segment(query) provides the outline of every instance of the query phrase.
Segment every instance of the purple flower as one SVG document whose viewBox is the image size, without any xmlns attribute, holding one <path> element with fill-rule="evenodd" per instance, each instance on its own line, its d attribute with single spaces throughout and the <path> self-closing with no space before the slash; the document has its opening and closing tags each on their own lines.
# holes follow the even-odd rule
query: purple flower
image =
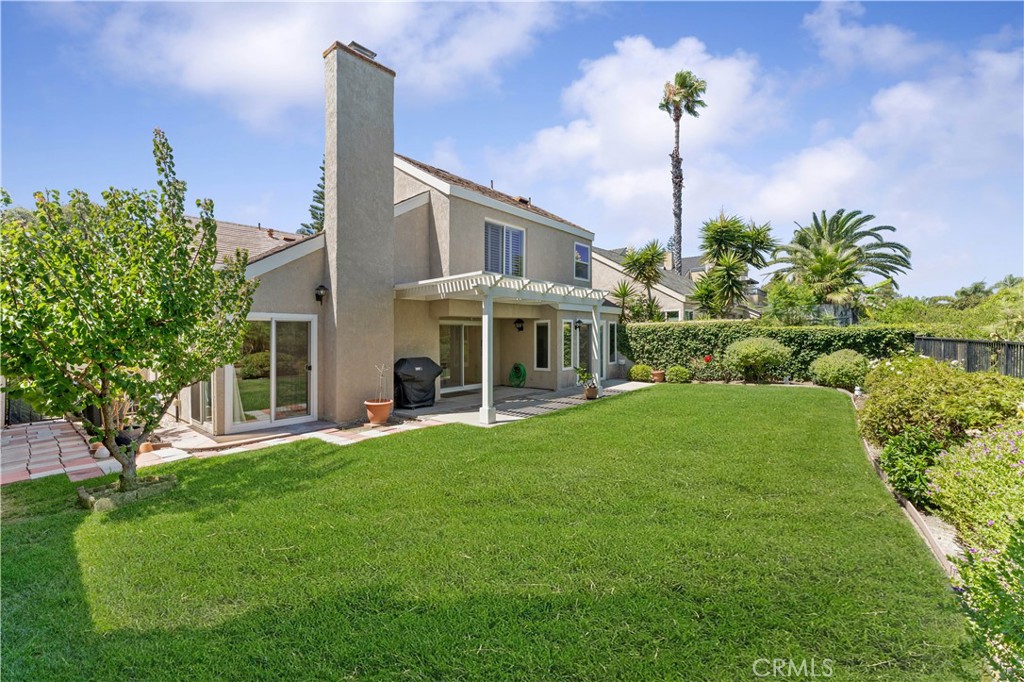
<svg viewBox="0 0 1024 682">
<path fill-rule="evenodd" d="M 992 527 L 994 524 L 994 520 L 988 520 L 987 525 L 988 527 Z"/>
</svg>

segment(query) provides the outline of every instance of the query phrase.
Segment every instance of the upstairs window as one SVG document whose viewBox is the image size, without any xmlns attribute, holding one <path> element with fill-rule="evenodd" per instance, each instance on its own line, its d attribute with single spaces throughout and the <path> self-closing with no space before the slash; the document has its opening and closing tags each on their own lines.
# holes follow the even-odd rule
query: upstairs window
<svg viewBox="0 0 1024 682">
<path fill-rule="evenodd" d="M 485 222 L 484 267 L 485 271 L 495 273 L 520 277 L 524 276 L 525 269 L 524 256 L 525 232 L 521 229 L 490 222 Z"/>
<path fill-rule="evenodd" d="M 590 277 L 590 267 L 591 257 L 590 248 L 588 245 L 576 242 L 574 249 L 574 256 L 575 260 L 574 267 L 574 275 L 576 279 L 589 281 Z"/>
</svg>

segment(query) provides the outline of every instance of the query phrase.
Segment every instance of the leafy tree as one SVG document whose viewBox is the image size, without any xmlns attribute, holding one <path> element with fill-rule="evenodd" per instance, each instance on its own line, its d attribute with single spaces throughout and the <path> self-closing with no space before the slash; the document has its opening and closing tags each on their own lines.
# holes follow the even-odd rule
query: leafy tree
<svg viewBox="0 0 1024 682">
<path fill-rule="evenodd" d="M 655 238 L 639 249 L 628 247 L 622 263 L 624 271 L 638 284 L 646 290 L 646 300 L 645 305 L 639 308 L 634 308 L 633 313 L 641 316 L 637 320 L 649 320 L 658 319 L 660 310 L 653 296 L 653 287 L 662 281 L 664 270 L 665 249 Z"/>
<path fill-rule="evenodd" d="M 120 486 L 124 491 L 136 487 L 136 444 L 147 439 L 179 391 L 236 359 L 256 283 L 246 278 L 247 257 L 244 251 L 217 267 L 216 226 L 211 199 L 196 201 L 200 218 L 193 222 L 185 217 L 186 183 L 175 176 L 172 150 L 163 133 L 155 130 L 153 148 L 160 189 L 147 191 L 110 189 L 102 193 L 103 203 L 93 203 L 83 191 L 71 190 L 64 204 L 58 191 L 35 194 L 37 222 L 24 222 L 5 209 L 2 216 L 2 260 L 0 264 L 0 331 L 2 335 L 2 370 L 11 396 L 27 398 L 47 414 L 73 414 L 95 406 L 102 415 L 101 424 L 88 423 L 122 467 Z M 133 443 L 119 444 L 119 409 L 133 402 L 142 433 Z M 10 206 L 10 197 L 3 191 L 3 208 Z"/>
<path fill-rule="evenodd" d="M 313 199 L 308 210 L 312 220 L 308 223 L 302 223 L 300 228 L 297 232 L 304 235 L 310 235 L 318 233 L 322 231 L 324 227 L 324 212 L 325 168 L 323 160 L 320 167 L 321 175 L 313 194 Z"/>
<path fill-rule="evenodd" d="M 793 326 L 811 323 L 816 319 L 817 300 L 814 291 L 807 285 L 779 280 L 769 284 L 767 288 L 768 300 L 767 308 L 762 320 L 768 323 L 775 323 L 785 326 Z"/>
<path fill-rule="evenodd" d="M 867 226 L 876 216 L 840 209 L 830 217 L 823 210 L 820 215 L 814 214 L 810 225 L 797 227 L 791 242 L 776 248 L 771 264 L 784 266 L 772 274 L 777 278 L 809 285 L 814 291 L 819 303 L 828 303 L 840 306 L 852 306 L 867 275 L 877 275 L 890 280 L 895 288 L 894 277 L 910 269 L 910 250 L 902 244 L 885 240 L 882 233 L 896 231 L 892 225 Z"/>
<path fill-rule="evenodd" d="M 765 267 L 768 255 L 776 246 L 769 224 L 757 225 L 753 222 L 745 223 L 737 216 L 726 216 L 724 212 L 715 218 L 704 222 L 701 231 L 701 246 L 704 262 L 710 267 L 698 283 L 694 297 L 707 316 L 720 317 L 730 312 L 745 301 L 749 267 L 760 268 Z"/>
<path fill-rule="evenodd" d="M 666 82 L 659 108 L 669 114 L 674 126 L 674 146 L 670 155 L 673 190 L 673 210 L 674 224 L 673 239 L 671 239 L 673 268 L 678 274 L 682 275 L 682 241 L 681 222 L 683 177 L 680 153 L 680 122 L 684 113 L 695 118 L 699 116 L 699 109 L 708 106 L 701 98 L 708 84 L 689 71 L 681 71 L 676 73 L 672 81 Z"/>
</svg>

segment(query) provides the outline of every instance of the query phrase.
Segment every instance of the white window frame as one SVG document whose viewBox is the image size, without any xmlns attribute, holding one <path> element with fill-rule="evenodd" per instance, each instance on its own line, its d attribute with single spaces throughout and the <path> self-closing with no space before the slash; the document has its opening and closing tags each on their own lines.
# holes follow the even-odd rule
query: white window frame
<svg viewBox="0 0 1024 682">
<path fill-rule="evenodd" d="M 501 271 L 495 271 L 487 269 L 487 256 L 486 247 L 484 250 L 484 256 L 483 271 L 512 277 L 526 277 L 527 267 L 527 229 L 509 224 L 504 221 L 487 218 L 485 217 L 484 221 L 485 243 L 486 245 L 486 233 L 487 225 L 490 224 L 502 228 L 499 260 L 501 264 Z M 515 275 L 504 271 L 507 263 L 507 254 L 505 248 L 507 237 L 506 235 L 509 230 L 519 231 L 522 235 L 522 271 L 520 275 Z"/>
<path fill-rule="evenodd" d="M 573 248 L 573 260 L 574 280 L 590 282 L 591 278 L 593 257 L 592 252 L 592 247 L 588 244 L 576 241 Z M 587 272 L 586 277 L 579 277 L 576 273 L 576 264 L 583 261 L 577 261 L 576 259 L 577 247 L 582 247 L 586 249 L 587 255 L 587 262 L 586 260 Z"/>
<path fill-rule="evenodd" d="M 574 319 L 561 319 L 561 326 L 562 330 L 561 339 L 561 343 L 559 349 L 560 361 L 562 364 L 562 371 L 574 370 L 578 363 L 576 362 L 578 354 L 577 337 Z M 570 366 L 564 366 L 564 350 L 566 329 L 565 324 L 569 324 L 568 335 L 569 333 L 571 351 L 570 352 Z"/>
<path fill-rule="evenodd" d="M 679 310 L 665 310 L 666 321 L 682 321 L 682 312 Z M 677 316 L 674 318 L 669 318 L 669 313 L 673 313 Z"/>
<path fill-rule="evenodd" d="M 534 371 L 551 371 L 551 363 L 550 359 L 552 342 L 549 320 L 538 320 L 534 322 L 533 347 Z M 547 328 L 547 338 L 548 350 L 546 358 L 547 367 L 541 367 L 537 366 L 538 348 L 538 329 L 542 326 Z"/>
<path fill-rule="evenodd" d="M 271 420 L 250 423 L 234 423 L 233 406 L 235 391 L 235 373 L 233 364 L 224 365 L 224 378 L 225 394 L 223 404 L 224 433 L 228 434 L 307 422 L 316 421 L 318 417 L 318 394 L 317 379 L 319 371 L 318 362 L 318 347 L 317 315 L 282 313 L 250 313 L 247 317 L 247 321 L 258 321 L 271 322 L 271 365 L 270 390 Z M 282 419 L 274 419 L 273 414 L 276 409 L 276 341 L 276 321 L 302 321 L 310 323 L 309 359 L 311 367 L 309 381 L 309 415 Z"/>
<path fill-rule="evenodd" d="M 605 323 L 606 327 L 606 347 L 608 351 L 605 355 L 604 361 L 610 365 L 616 364 L 618 359 L 617 342 L 617 337 L 613 344 L 612 331 L 614 327 L 616 338 L 619 332 L 619 323 L 610 321 Z"/>
</svg>

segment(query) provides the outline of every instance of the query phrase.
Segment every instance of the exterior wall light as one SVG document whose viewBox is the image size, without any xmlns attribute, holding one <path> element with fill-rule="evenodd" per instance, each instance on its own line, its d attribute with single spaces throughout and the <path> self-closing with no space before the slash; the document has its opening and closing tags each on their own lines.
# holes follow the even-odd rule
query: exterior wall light
<svg viewBox="0 0 1024 682">
<path fill-rule="evenodd" d="M 574 323 L 574 327 L 577 331 L 581 329 L 583 325 L 583 323 L 581 319 L 576 319 Z"/>
<path fill-rule="evenodd" d="M 524 321 L 521 319 L 517 319 L 514 321 L 514 325 L 517 331 L 520 332 L 524 331 Z"/>
<path fill-rule="evenodd" d="M 322 305 L 324 297 L 326 296 L 329 291 L 327 287 L 321 284 L 315 290 L 314 294 L 316 302 Z"/>
</svg>

